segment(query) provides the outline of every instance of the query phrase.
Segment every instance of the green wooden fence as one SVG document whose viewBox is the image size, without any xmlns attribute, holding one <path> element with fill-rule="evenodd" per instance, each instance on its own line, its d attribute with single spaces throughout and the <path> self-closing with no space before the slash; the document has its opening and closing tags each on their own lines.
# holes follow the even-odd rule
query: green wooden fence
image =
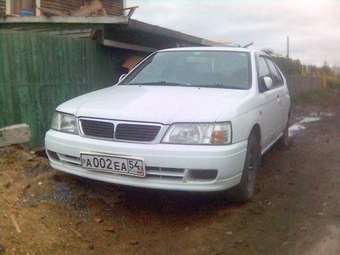
<svg viewBox="0 0 340 255">
<path fill-rule="evenodd" d="M 118 75 L 121 59 L 119 54 L 113 54 L 112 50 L 103 47 L 88 38 L 84 38 L 65 36 L 60 36 L 47 32 L 17 31 L 2 29 L 0 33 L 0 127 L 18 123 L 26 123 L 31 126 L 33 138 L 30 146 L 37 146 L 42 145 L 45 132 L 49 127 L 52 115 L 56 106 L 66 100 L 81 94 L 111 85 Z"/>
</svg>

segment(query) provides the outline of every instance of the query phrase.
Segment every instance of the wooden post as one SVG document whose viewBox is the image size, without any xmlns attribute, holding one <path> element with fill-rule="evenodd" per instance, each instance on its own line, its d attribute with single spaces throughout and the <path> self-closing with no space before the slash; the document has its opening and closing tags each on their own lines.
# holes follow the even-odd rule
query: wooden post
<svg viewBox="0 0 340 255">
<path fill-rule="evenodd" d="M 36 6 L 35 11 L 35 15 L 37 16 L 41 16 L 41 9 L 40 11 L 41 5 L 41 0 L 36 0 L 35 8 Z"/>
<path fill-rule="evenodd" d="M 287 45 L 286 44 L 287 47 L 287 57 L 289 60 L 290 56 L 290 39 L 288 35 L 287 38 L 287 43 L 286 41 Z"/>
<path fill-rule="evenodd" d="M 322 87 L 323 89 L 327 88 L 327 77 L 325 73 L 323 73 L 322 76 Z"/>
<path fill-rule="evenodd" d="M 5 5 L 6 3 L 6 15 L 11 15 L 11 0 L 6 0 Z"/>
</svg>

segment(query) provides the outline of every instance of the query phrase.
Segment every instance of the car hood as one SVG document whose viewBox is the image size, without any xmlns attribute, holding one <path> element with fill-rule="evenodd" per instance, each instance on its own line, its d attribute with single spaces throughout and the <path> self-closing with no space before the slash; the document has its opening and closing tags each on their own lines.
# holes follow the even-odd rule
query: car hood
<svg viewBox="0 0 340 255">
<path fill-rule="evenodd" d="M 71 113 L 79 117 L 88 117 L 131 121 L 154 122 L 168 124 L 179 122 L 209 122 L 230 120 L 234 116 L 238 106 L 247 98 L 249 91 L 242 90 L 211 88 L 151 86 L 139 86 L 121 85 L 100 90 L 78 97 L 66 102 L 58 107 L 57 110 L 62 112 Z"/>
</svg>

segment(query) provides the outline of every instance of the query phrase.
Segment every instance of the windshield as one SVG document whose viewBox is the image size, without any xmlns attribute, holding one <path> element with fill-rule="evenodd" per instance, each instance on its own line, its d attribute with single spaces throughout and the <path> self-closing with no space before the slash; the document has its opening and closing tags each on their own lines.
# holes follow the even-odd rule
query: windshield
<svg viewBox="0 0 340 255">
<path fill-rule="evenodd" d="M 123 80 L 120 84 L 121 85 L 177 86 L 210 87 L 238 89 L 249 89 L 251 85 L 251 79 L 250 56 L 248 52 L 220 51 L 173 51 L 171 52 L 160 52 L 151 56 L 138 67 Z"/>
</svg>

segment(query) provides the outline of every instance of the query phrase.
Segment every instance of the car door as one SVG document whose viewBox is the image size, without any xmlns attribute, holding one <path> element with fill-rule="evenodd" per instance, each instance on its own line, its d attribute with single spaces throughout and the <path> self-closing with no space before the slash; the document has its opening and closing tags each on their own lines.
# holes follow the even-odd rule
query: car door
<svg viewBox="0 0 340 255">
<path fill-rule="evenodd" d="M 259 55 L 257 57 L 258 87 L 259 91 L 259 96 L 261 103 L 259 121 L 261 126 L 262 142 L 262 147 L 265 151 L 269 145 L 270 146 L 277 137 L 280 124 L 280 117 L 278 99 L 279 92 L 274 87 L 271 89 L 267 89 L 263 81 L 263 77 L 270 77 L 272 76 L 265 56 Z"/>
<path fill-rule="evenodd" d="M 287 124 L 290 107 L 290 99 L 288 90 L 287 85 L 283 77 L 278 68 L 272 60 L 268 58 L 266 58 L 267 63 L 270 70 L 273 81 L 274 88 L 273 89 L 277 92 L 278 113 L 280 117 L 278 120 L 277 133 L 278 137 L 280 135 L 285 128 Z"/>
</svg>

